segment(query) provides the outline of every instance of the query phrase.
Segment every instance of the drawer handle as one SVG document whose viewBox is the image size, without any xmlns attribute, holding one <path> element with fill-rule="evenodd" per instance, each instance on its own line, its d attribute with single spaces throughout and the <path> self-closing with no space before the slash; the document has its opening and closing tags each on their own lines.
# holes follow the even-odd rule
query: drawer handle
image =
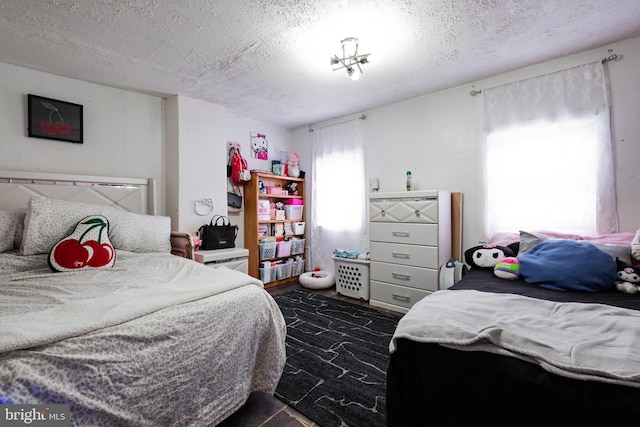
<svg viewBox="0 0 640 427">
<path fill-rule="evenodd" d="M 380 212 L 382 216 L 385 216 L 386 215 L 386 211 L 385 210 L 381 210 L 381 212 Z"/>
<path fill-rule="evenodd" d="M 410 259 L 410 254 L 408 253 L 404 253 L 392 252 L 392 256 L 396 258 Z"/>
<path fill-rule="evenodd" d="M 392 231 L 392 235 L 394 236 L 401 237 L 410 237 L 410 232 L 402 231 Z"/>
<path fill-rule="evenodd" d="M 411 278 L 411 276 L 407 274 L 395 273 L 394 271 L 392 274 L 392 277 L 403 280 L 410 280 Z"/>
<path fill-rule="evenodd" d="M 394 299 L 405 302 L 410 302 L 411 298 L 409 296 L 394 294 L 396 293 L 392 293 L 392 295 L 393 299 Z"/>
<path fill-rule="evenodd" d="M 419 210 L 415 210 L 415 214 L 416 216 L 420 216 L 420 211 Z"/>
</svg>

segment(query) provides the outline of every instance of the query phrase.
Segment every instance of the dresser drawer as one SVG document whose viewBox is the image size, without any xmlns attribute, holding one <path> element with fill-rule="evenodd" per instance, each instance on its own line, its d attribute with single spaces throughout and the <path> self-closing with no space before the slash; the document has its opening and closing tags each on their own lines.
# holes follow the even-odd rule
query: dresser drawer
<svg viewBox="0 0 640 427">
<path fill-rule="evenodd" d="M 438 290 L 438 279 L 439 275 L 437 270 L 425 268 L 378 262 L 372 261 L 370 264 L 370 276 L 372 280 L 390 283 L 408 287 L 430 291 L 434 291 Z"/>
<path fill-rule="evenodd" d="M 438 223 L 438 215 L 439 211 L 437 198 L 429 198 L 418 200 L 370 200 L 370 222 L 392 222 L 430 224 Z"/>
<path fill-rule="evenodd" d="M 370 225 L 370 240 L 375 241 L 394 243 L 404 243 L 408 244 L 438 246 L 438 224 L 432 224 L 398 223 L 392 223 L 372 222 Z"/>
<path fill-rule="evenodd" d="M 410 309 L 417 301 L 432 293 L 427 291 L 379 282 L 371 280 L 370 285 L 370 304 L 394 309 L 393 306 L 400 307 L 406 310 Z"/>
<path fill-rule="evenodd" d="M 372 261 L 378 261 L 406 265 L 435 269 L 439 269 L 438 256 L 438 248 L 431 246 L 423 246 L 375 242 L 370 242 L 370 257 Z"/>
</svg>

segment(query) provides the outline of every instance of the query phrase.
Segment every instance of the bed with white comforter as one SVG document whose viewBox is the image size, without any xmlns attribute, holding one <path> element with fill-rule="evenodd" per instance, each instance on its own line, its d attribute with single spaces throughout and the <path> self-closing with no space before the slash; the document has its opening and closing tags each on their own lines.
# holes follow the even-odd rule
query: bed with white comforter
<svg viewBox="0 0 640 427">
<path fill-rule="evenodd" d="M 215 425 L 241 406 L 252 390 L 273 393 L 279 380 L 284 362 L 285 325 L 278 307 L 259 282 L 239 272 L 224 268 L 212 269 L 186 259 L 166 254 L 142 254 L 118 252 L 118 262 L 113 269 L 52 273 L 47 266 L 45 255 L 30 255 L 33 269 L 10 274 L 10 264 L 25 265 L 25 259 L 12 253 L 0 255 L 2 274 L 0 281 L 0 394 L 6 403 L 62 403 L 71 405 L 72 425 L 84 426 L 97 425 Z"/>
<path fill-rule="evenodd" d="M 215 426 L 241 407 L 254 390 L 273 394 L 284 366 L 286 326 L 281 311 L 258 279 L 224 267 L 213 268 L 171 254 L 170 218 L 145 214 L 146 180 L 0 172 L 0 405 L 68 404 L 71 426 Z M 110 222 L 99 237 L 111 239 L 116 261 L 96 268 L 88 260 L 72 271 L 56 271 L 50 256 L 58 242 L 69 238 L 86 247 L 89 234 L 73 234 L 89 215 L 100 215 Z"/>
</svg>

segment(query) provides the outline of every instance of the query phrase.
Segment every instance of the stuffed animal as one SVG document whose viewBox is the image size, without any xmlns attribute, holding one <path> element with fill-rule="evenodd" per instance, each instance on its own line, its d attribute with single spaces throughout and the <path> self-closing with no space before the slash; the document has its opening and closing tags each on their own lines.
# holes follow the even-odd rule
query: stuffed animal
<svg viewBox="0 0 640 427">
<path fill-rule="evenodd" d="M 635 266 L 627 264 L 616 257 L 617 271 L 617 276 L 619 280 L 615 281 L 616 289 L 622 292 L 633 294 L 640 292 L 640 266 Z"/>
<path fill-rule="evenodd" d="M 293 177 L 299 177 L 300 173 L 299 162 L 299 157 L 298 153 L 289 153 L 288 156 L 288 165 L 287 172 L 288 176 Z"/>
<path fill-rule="evenodd" d="M 520 265 L 519 260 L 515 257 L 507 257 L 502 259 L 495 265 L 494 270 L 494 274 L 495 276 L 503 279 L 514 280 L 518 279 L 520 276 Z"/>
<path fill-rule="evenodd" d="M 498 262 L 507 257 L 515 257 L 516 254 L 509 247 L 485 244 L 473 247 L 465 251 L 465 260 L 468 265 L 473 268 L 474 267 L 480 269 L 493 270 Z"/>
</svg>

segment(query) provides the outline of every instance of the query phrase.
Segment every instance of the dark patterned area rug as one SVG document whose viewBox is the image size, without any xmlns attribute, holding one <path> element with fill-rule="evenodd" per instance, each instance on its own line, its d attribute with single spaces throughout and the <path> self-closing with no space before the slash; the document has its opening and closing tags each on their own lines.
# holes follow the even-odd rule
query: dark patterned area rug
<svg viewBox="0 0 640 427">
<path fill-rule="evenodd" d="M 274 297 L 284 315 L 287 326 L 286 350 L 287 359 L 283 374 L 274 395 L 323 427 L 373 427 L 385 425 L 386 402 L 386 374 L 389 358 L 389 343 L 401 315 L 389 314 L 303 290 L 296 290 Z"/>
</svg>

